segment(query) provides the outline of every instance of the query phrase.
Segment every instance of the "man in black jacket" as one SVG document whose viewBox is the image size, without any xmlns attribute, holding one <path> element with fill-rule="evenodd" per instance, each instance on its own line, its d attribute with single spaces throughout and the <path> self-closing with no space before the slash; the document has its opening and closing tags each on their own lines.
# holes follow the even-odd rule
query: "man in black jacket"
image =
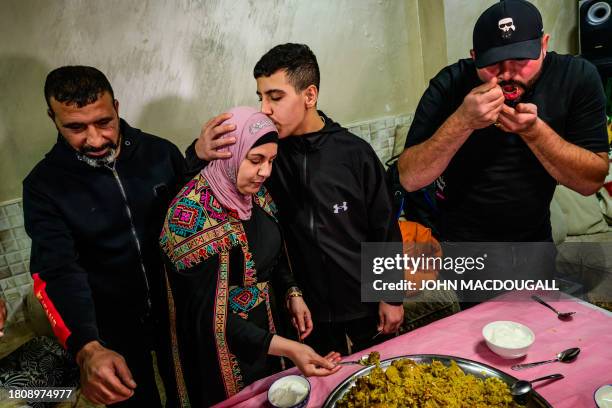
<svg viewBox="0 0 612 408">
<path fill-rule="evenodd" d="M 165 382 L 169 406 L 175 406 L 172 398 L 175 388 L 169 368 L 168 325 L 157 239 L 168 203 L 183 182 L 185 163 L 181 153 L 172 143 L 129 126 L 118 114 L 118 102 L 106 77 L 94 67 L 68 66 L 56 69 L 47 76 L 45 92 L 49 115 L 59 133 L 56 143 L 23 181 L 23 195 L 25 227 L 32 240 L 31 265 L 36 296 L 41 301 L 59 341 L 74 355 L 81 370 L 81 385 L 84 395 L 93 402 L 124 407 L 161 407 L 161 402 L 155 383 L 151 351 L 155 349 L 161 375 Z"/>
<path fill-rule="evenodd" d="M 401 241 L 399 228 L 393 213 L 389 194 L 384 179 L 384 169 L 371 146 L 316 109 L 319 87 L 319 68 L 314 53 L 304 44 L 282 44 L 268 51 L 255 66 L 254 71 L 262 111 L 272 119 L 279 131 L 279 151 L 268 186 L 278 207 L 291 265 L 310 311 L 306 309 L 291 313 L 302 317 L 295 322 L 303 339 L 320 352 L 335 350 L 345 355 L 348 351 L 346 336 L 352 341 L 354 351 L 366 348 L 388 336 L 373 338 L 380 332 L 389 335 L 396 332 L 403 319 L 403 306 L 399 304 L 361 303 L 361 243 Z M 220 115 L 205 126 L 191 153 L 206 161 L 227 157 L 227 153 L 215 150 L 234 140 L 218 137 L 230 129 L 221 124 L 228 116 Z M 286 296 L 302 296 L 302 292 L 295 288 Z"/>
</svg>

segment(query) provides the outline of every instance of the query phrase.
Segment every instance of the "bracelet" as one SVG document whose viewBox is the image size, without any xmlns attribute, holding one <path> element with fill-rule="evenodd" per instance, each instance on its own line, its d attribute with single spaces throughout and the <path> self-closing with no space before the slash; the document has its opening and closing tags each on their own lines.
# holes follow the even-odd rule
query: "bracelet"
<svg viewBox="0 0 612 408">
<path fill-rule="evenodd" d="M 295 297 L 303 297 L 303 293 L 302 292 L 298 287 L 294 286 L 290 288 L 289 288 L 285 297 L 286 301 L 290 300 L 290 298 Z"/>
</svg>

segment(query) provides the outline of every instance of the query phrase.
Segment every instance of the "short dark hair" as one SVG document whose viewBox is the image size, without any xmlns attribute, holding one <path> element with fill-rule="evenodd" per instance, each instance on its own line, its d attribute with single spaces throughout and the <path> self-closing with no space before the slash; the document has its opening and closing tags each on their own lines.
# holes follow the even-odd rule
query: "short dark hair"
<svg viewBox="0 0 612 408">
<path fill-rule="evenodd" d="M 80 108 L 96 101 L 102 93 L 108 92 L 114 101 L 114 92 L 107 78 L 102 72 L 95 68 L 87 66 L 64 66 L 53 70 L 48 74 L 45 82 L 44 91 L 46 101 L 50 110 L 50 99 L 52 97 L 59 102 L 70 104 L 75 104 Z"/>
<path fill-rule="evenodd" d="M 287 43 L 276 46 L 263 55 L 254 68 L 253 74 L 256 79 L 263 76 L 269 77 L 279 70 L 285 70 L 287 74 L 289 81 L 297 91 L 301 91 L 314 84 L 319 90 L 320 80 L 320 72 L 316 57 L 309 47 L 304 44 Z"/>
</svg>

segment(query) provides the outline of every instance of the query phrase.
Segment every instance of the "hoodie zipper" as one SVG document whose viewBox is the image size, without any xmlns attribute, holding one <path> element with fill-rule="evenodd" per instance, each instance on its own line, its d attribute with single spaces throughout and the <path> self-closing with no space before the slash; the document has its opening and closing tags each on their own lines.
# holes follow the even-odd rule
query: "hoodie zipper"
<svg viewBox="0 0 612 408">
<path fill-rule="evenodd" d="M 115 162 L 113 162 L 112 166 L 105 166 L 111 170 L 119 188 L 124 201 L 125 209 L 128 219 L 129 219 L 131 232 L 135 243 L 138 254 L 140 266 L 144 280 L 146 291 L 146 299 L 147 309 L 145 315 L 146 316 L 150 315 L 152 308 L 152 304 L 150 294 L 150 285 L 146 273 L 146 269 L 144 265 L 141 247 L 133 220 L 132 212 L 129 206 L 125 189 L 117 172 L 115 166 Z"/>
<path fill-rule="evenodd" d="M 314 223 L 314 219 L 313 200 L 311 199 L 304 200 L 308 206 L 308 225 L 311 235 L 314 240 L 318 242 L 318 241 L 315 235 Z M 308 164 L 307 155 L 309 149 L 305 148 L 302 166 L 303 172 L 303 185 L 306 190 L 308 186 L 307 180 L 308 180 Z M 328 321 L 332 322 L 332 312 L 330 304 L 328 300 Z M 322 251 L 320 253 L 322 265 L 325 263 L 325 255 Z M 331 275 L 328 274 L 328 288 L 331 287 Z"/>
<path fill-rule="evenodd" d="M 314 223 L 314 216 L 313 212 L 312 203 L 308 207 L 308 223 L 310 231 L 312 237 L 315 238 Z M 308 170 L 307 159 L 307 151 L 304 152 L 303 163 L 303 184 L 306 189 L 308 185 L 307 181 L 308 179 L 307 168 Z"/>
</svg>

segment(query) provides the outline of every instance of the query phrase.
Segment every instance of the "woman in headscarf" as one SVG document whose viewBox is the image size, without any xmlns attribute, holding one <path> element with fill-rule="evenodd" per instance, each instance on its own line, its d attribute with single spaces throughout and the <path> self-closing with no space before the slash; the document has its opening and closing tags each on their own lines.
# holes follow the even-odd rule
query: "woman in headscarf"
<svg viewBox="0 0 612 408">
<path fill-rule="evenodd" d="M 287 356 L 306 375 L 328 375 L 338 370 L 334 363 L 340 358 L 336 352 L 322 357 L 308 346 L 276 335 L 270 299 L 270 282 L 277 293 L 286 293 L 295 283 L 283 251 L 282 236 L 275 217 L 275 206 L 262 184 L 269 177 L 277 149 L 278 133 L 270 119 L 253 108 L 241 107 L 230 110 L 233 116 L 224 123 L 236 125 L 236 130 L 223 137 L 236 137 L 236 143 L 227 148 L 232 154 L 231 158 L 215 160 L 207 166 L 181 190 L 171 203 L 164 223 L 160 241 L 165 257 L 167 275 L 171 290 L 169 300 L 176 313 L 170 321 L 175 333 L 175 362 L 180 396 L 185 407 L 187 395 L 193 407 L 205 407 L 230 397 L 252 382 L 280 370 L 280 359 L 271 356 Z M 295 288 L 287 302 L 304 302 Z"/>
</svg>

